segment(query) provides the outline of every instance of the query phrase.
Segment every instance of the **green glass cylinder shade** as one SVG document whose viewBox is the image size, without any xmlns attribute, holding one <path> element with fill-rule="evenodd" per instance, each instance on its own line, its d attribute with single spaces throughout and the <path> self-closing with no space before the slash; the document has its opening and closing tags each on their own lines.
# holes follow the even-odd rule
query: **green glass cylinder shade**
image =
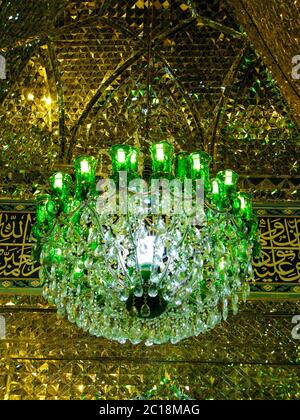
<svg viewBox="0 0 300 420">
<path fill-rule="evenodd" d="M 94 184 L 95 182 L 96 163 L 97 164 L 95 157 L 88 156 L 78 157 L 74 162 L 74 164 L 76 179 L 77 184 L 90 186 Z"/>
<path fill-rule="evenodd" d="M 136 148 L 129 145 L 116 145 L 111 148 L 109 152 L 112 159 L 112 174 L 113 178 L 117 179 L 120 172 L 127 172 L 128 179 L 132 179 L 138 176 L 138 164 L 139 150 Z"/>
<path fill-rule="evenodd" d="M 39 233 L 43 234 L 47 232 L 51 227 L 54 222 L 56 214 L 56 206 L 50 195 L 46 194 L 42 194 L 37 196 L 36 203 L 37 201 L 36 212 L 36 227 L 37 229 L 33 231 L 35 237 L 40 236 Z"/>
<path fill-rule="evenodd" d="M 63 260 L 62 249 L 56 245 L 57 246 L 55 246 L 51 248 L 49 253 L 49 257 L 52 263 L 57 264 L 58 264 Z"/>
<path fill-rule="evenodd" d="M 50 185 L 51 189 L 55 196 L 61 199 L 64 199 L 70 195 L 71 188 L 72 182 L 72 180 L 71 175 L 59 172 L 51 176 L 50 181 Z"/>
<path fill-rule="evenodd" d="M 238 214 L 247 220 L 251 220 L 253 216 L 252 201 L 252 197 L 250 194 L 246 193 L 241 193 L 241 192 L 236 195 L 236 196 L 233 203 L 233 209 L 236 214 Z"/>
<path fill-rule="evenodd" d="M 154 177 L 159 178 L 171 178 L 173 174 L 173 160 L 174 150 L 173 146 L 166 142 L 161 142 L 151 146 L 152 168 L 152 172 Z"/>
<path fill-rule="evenodd" d="M 225 193 L 229 199 L 230 195 L 236 191 L 239 177 L 237 173 L 231 170 L 224 170 L 226 171 L 222 171 L 217 174 L 217 179 L 222 183 Z"/>
<path fill-rule="evenodd" d="M 182 152 L 176 155 L 175 171 L 175 177 L 183 181 L 187 178 L 189 177 L 189 154 L 186 152 Z"/>
<path fill-rule="evenodd" d="M 47 207 L 48 202 L 51 201 L 51 196 L 47 194 L 45 194 L 37 196 L 36 202 L 37 202 L 36 212 L 36 216 L 37 224 L 40 225 L 41 225 L 47 221 L 49 216 L 48 212 Z"/>
<path fill-rule="evenodd" d="M 71 282 L 74 284 L 79 284 L 84 276 L 84 270 L 82 266 L 78 265 L 76 266 L 72 274 L 71 275 Z"/>
<path fill-rule="evenodd" d="M 218 179 L 212 179 L 210 183 L 210 197 L 212 204 L 213 204 L 219 208 L 222 208 L 224 203 L 224 192 L 222 186 L 222 185 Z"/>
<path fill-rule="evenodd" d="M 131 147 L 130 164 L 130 173 L 132 177 L 138 177 L 138 165 L 139 153 L 140 155 L 139 149 L 135 147 Z"/>
<path fill-rule="evenodd" d="M 88 193 L 96 190 L 96 170 L 97 162 L 95 158 L 90 156 L 84 156 L 78 158 L 74 161 L 74 165 L 76 181 L 75 198 L 80 199 L 85 198 Z"/>
<path fill-rule="evenodd" d="M 210 172 L 209 168 L 212 161 L 212 157 L 207 153 L 202 151 L 198 152 L 196 152 L 191 154 L 189 157 L 190 170 L 191 178 L 194 180 L 202 180 L 204 183 L 204 185 L 206 192 L 209 188 L 210 174 Z"/>
<path fill-rule="evenodd" d="M 58 203 L 58 208 L 64 212 L 68 212 L 69 208 L 69 201 L 71 190 L 72 183 L 72 179 L 70 175 L 62 172 L 59 172 L 52 175 L 50 179 L 50 187 L 56 200 Z"/>
</svg>

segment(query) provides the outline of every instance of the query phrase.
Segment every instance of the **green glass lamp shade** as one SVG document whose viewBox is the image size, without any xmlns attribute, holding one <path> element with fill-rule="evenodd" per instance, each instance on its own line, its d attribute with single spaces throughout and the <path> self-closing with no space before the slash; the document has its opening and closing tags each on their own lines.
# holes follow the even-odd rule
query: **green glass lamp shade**
<svg viewBox="0 0 300 420">
<path fill-rule="evenodd" d="M 77 158 L 74 162 L 74 165 L 76 181 L 75 194 L 75 204 L 78 200 L 82 200 L 87 197 L 89 193 L 92 194 L 96 191 L 96 170 L 97 162 L 95 158 L 90 156 L 85 156 Z"/>
<path fill-rule="evenodd" d="M 172 176 L 173 172 L 173 161 L 174 149 L 172 145 L 167 142 L 163 141 L 164 142 L 157 143 L 151 146 L 152 167 L 153 177 L 166 177 L 168 178 Z"/>
<path fill-rule="evenodd" d="M 206 191 L 209 187 L 210 173 L 209 168 L 212 161 L 212 158 L 208 153 L 201 151 L 200 152 L 196 152 L 191 154 L 189 157 L 190 170 L 191 178 L 194 180 L 202 180 L 204 183 Z"/>
<path fill-rule="evenodd" d="M 36 204 L 37 202 L 36 211 L 36 226 L 35 224 L 36 229 L 33 229 L 33 235 L 37 238 L 42 234 L 46 233 L 51 227 L 54 223 L 57 211 L 56 210 L 56 205 L 49 194 L 42 194 L 36 197 Z"/>
<path fill-rule="evenodd" d="M 97 162 L 95 158 L 90 156 L 84 156 L 77 158 L 74 162 L 74 166 L 77 186 L 80 185 L 91 186 L 95 185 L 95 183 L 96 175 L 95 177 Z"/>
<path fill-rule="evenodd" d="M 233 203 L 233 210 L 235 214 L 239 214 L 247 220 L 249 220 L 253 217 L 252 202 L 252 197 L 250 194 L 246 193 L 239 192 L 236 196 Z"/>
<path fill-rule="evenodd" d="M 130 173 L 134 176 L 138 176 L 138 166 L 139 152 L 138 148 L 134 147 L 131 147 L 130 162 Z"/>
<path fill-rule="evenodd" d="M 127 176 L 128 175 L 132 177 L 137 176 L 138 170 L 138 164 L 139 150 L 136 148 L 129 145 L 116 145 L 111 148 L 109 152 L 112 159 L 112 176 L 115 178 L 119 176 L 119 172 L 127 172 Z"/>
<path fill-rule="evenodd" d="M 60 263 L 63 259 L 63 255 L 61 247 L 55 246 L 50 249 L 49 256 L 52 263 Z"/>
<path fill-rule="evenodd" d="M 183 180 L 189 177 L 189 154 L 186 152 L 182 152 L 176 155 L 175 171 L 175 175 L 177 179 Z"/>
<path fill-rule="evenodd" d="M 50 181 L 50 186 L 55 196 L 61 199 L 66 199 L 70 194 L 72 184 L 72 180 L 71 175 L 60 172 L 58 172 L 51 176 Z"/>
<path fill-rule="evenodd" d="M 47 221 L 49 216 L 47 208 L 48 202 L 51 201 L 51 196 L 47 194 L 43 194 L 38 196 L 37 195 L 36 203 L 37 201 L 36 216 L 37 224 L 40 225 L 41 225 Z"/>
<path fill-rule="evenodd" d="M 74 282 L 81 280 L 84 275 L 84 271 L 82 267 L 79 265 L 77 265 L 74 270 L 72 274 L 72 278 L 73 282 L 76 281 Z"/>
<path fill-rule="evenodd" d="M 53 220 L 54 217 L 56 217 L 57 211 L 57 207 L 55 201 L 54 201 L 51 199 L 49 199 L 46 204 L 46 208 L 49 216 L 49 220 Z"/>
<path fill-rule="evenodd" d="M 222 185 L 218 179 L 212 179 L 210 183 L 210 195 L 212 203 L 218 207 L 222 207 L 222 203 L 224 202 L 224 192 L 222 186 Z"/>
<path fill-rule="evenodd" d="M 236 191 L 238 181 L 239 177 L 237 173 L 231 170 L 224 170 L 226 171 L 222 171 L 217 174 L 217 178 L 222 184 L 224 188 L 225 193 L 228 195 Z"/>
</svg>

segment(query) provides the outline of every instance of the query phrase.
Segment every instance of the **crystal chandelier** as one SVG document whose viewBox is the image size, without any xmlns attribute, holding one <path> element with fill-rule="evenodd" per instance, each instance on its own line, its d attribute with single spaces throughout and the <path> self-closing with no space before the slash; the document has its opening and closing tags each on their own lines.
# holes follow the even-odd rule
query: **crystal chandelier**
<svg viewBox="0 0 300 420">
<path fill-rule="evenodd" d="M 214 327 L 227 318 L 230 305 L 236 315 L 240 296 L 246 300 L 250 289 L 249 284 L 253 280 L 252 257 L 259 252 L 258 224 L 253 214 L 251 198 L 248 194 L 237 191 L 238 175 L 231 170 L 219 172 L 214 179 L 210 178 L 211 157 L 206 152 L 180 153 L 174 157 L 174 148 L 165 141 L 151 146 L 152 174 L 142 180 L 141 155 L 137 148 L 126 145 L 116 145 L 109 150 L 112 160 L 112 173 L 109 179 L 96 181 L 96 159 L 88 156 L 77 158 L 74 163 L 75 176 L 59 172 L 50 177 L 51 194 L 37 196 L 37 220 L 32 232 L 36 239 L 35 255 L 41 262 L 41 277 L 44 284 L 44 296 L 58 308 L 58 312 L 91 334 L 124 343 L 128 340 L 134 344 L 143 342 L 148 345 L 170 342 L 174 344 L 185 338 L 198 335 Z"/>
</svg>

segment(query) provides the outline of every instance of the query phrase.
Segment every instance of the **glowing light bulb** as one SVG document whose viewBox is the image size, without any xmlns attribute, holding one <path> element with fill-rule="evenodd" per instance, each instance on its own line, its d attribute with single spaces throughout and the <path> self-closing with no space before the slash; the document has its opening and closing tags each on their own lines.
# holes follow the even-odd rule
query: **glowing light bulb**
<svg viewBox="0 0 300 420">
<path fill-rule="evenodd" d="M 138 264 L 141 266 L 148 265 L 152 265 L 154 262 L 154 256 L 159 257 L 157 258 L 162 259 L 165 251 L 165 249 L 163 245 L 157 243 L 157 237 L 155 236 L 148 236 L 143 239 L 140 239 L 139 244 L 137 248 L 137 256 Z"/>
<path fill-rule="evenodd" d="M 240 205 L 242 210 L 245 210 L 247 205 L 246 206 L 246 201 L 244 197 L 240 196 Z"/>
<path fill-rule="evenodd" d="M 131 164 L 135 164 L 137 160 L 137 152 L 135 151 L 133 151 L 131 158 Z"/>
<path fill-rule="evenodd" d="M 222 259 L 220 263 L 219 264 L 219 268 L 220 270 L 224 270 L 226 265 L 225 263 L 225 259 Z"/>
<path fill-rule="evenodd" d="M 200 170 L 201 168 L 201 162 L 200 157 L 194 157 L 194 169 L 196 170 Z"/>
<path fill-rule="evenodd" d="M 125 163 L 126 161 L 126 154 L 124 150 L 118 150 L 117 155 L 117 159 L 119 163 Z"/>
<path fill-rule="evenodd" d="M 63 175 L 62 173 L 58 173 L 55 175 L 54 184 L 54 188 L 61 189 L 63 188 Z"/>
<path fill-rule="evenodd" d="M 219 184 L 215 179 L 212 183 L 212 193 L 215 194 L 219 194 Z"/>
<path fill-rule="evenodd" d="M 231 170 L 226 170 L 225 173 L 225 185 L 232 185 L 233 183 L 233 174 Z"/>
<path fill-rule="evenodd" d="M 164 161 L 165 158 L 164 149 L 163 145 L 158 145 L 157 148 L 156 152 L 157 158 L 157 160 L 162 161 Z"/>
<path fill-rule="evenodd" d="M 89 163 L 87 160 L 82 160 L 80 164 L 81 173 L 88 173 L 90 172 L 90 168 Z"/>
<path fill-rule="evenodd" d="M 154 256 L 154 251 L 155 239 L 157 239 L 153 236 L 148 236 L 144 239 L 140 239 L 139 245 L 137 249 L 137 254 L 138 264 L 142 266 L 142 265 L 153 264 Z"/>
</svg>

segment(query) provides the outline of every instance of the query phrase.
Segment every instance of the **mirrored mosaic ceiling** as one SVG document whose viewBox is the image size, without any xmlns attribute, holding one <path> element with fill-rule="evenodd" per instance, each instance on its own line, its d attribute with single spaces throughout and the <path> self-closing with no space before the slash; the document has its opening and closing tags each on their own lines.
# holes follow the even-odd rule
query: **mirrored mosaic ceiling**
<svg viewBox="0 0 300 420">
<path fill-rule="evenodd" d="M 49 308 L 40 297 L 2 297 L 0 299 L 0 314 L 6 325 L 5 332 L 0 338 L 0 399 L 20 400 L 45 399 L 75 400 L 86 399 L 129 399 L 150 398 L 148 391 L 156 388 L 152 398 L 161 399 L 178 399 L 174 394 L 174 387 L 192 399 L 238 400 L 261 399 L 265 400 L 284 399 L 296 400 L 300 398 L 299 377 L 300 373 L 299 362 L 300 353 L 299 340 L 293 337 L 292 331 L 296 326 L 292 322 L 294 315 L 299 314 L 300 304 L 296 302 L 269 301 L 249 302 L 242 307 L 238 317 L 231 316 L 228 321 L 207 334 L 180 343 L 176 346 L 165 345 L 149 347 L 127 345 L 123 346 L 90 336 L 56 315 L 53 308 Z M 169 379 L 170 384 L 160 385 L 161 379 Z"/>
<path fill-rule="evenodd" d="M 300 21 L 299 8 L 300 4 L 299 0 L 267 0 L 267 7 L 262 7 L 262 2 L 259 0 L 228 0 L 228 3 L 237 19 L 247 32 L 249 38 L 254 45 L 257 51 L 263 58 L 264 62 L 271 70 L 284 96 L 291 107 L 296 118 L 299 122 L 300 114 L 300 84 L 299 79 L 294 79 L 296 73 L 291 70 L 293 58 L 300 55 L 299 43 L 300 39 Z"/>
<path fill-rule="evenodd" d="M 0 52 L 7 60 L 7 79 L 0 81 L 0 158 L 1 168 L 0 193 L 2 197 L 32 198 L 35 191 L 42 189 L 50 173 L 61 167 L 68 169 L 73 157 L 85 153 L 97 156 L 100 176 L 110 172 L 110 160 L 106 151 L 110 145 L 122 142 L 134 144 L 146 152 L 150 143 L 167 138 L 178 151 L 204 149 L 213 154 L 215 168 L 231 167 L 241 174 L 241 188 L 254 191 L 257 200 L 300 200 L 300 175 L 299 168 L 300 142 L 297 115 L 287 91 L 282 88 L 282 80 L 256 44 L 256 38 L 246 20 L 235 10 L 238 2 L 173 0 L 137 1 L 18 1 L 0 1 Z M 290 17 L 289 1 L 284 1 L 286 6 L 281 12 Z M 249 32 L 249 37 L 240 24 Z"/>
</svg>

